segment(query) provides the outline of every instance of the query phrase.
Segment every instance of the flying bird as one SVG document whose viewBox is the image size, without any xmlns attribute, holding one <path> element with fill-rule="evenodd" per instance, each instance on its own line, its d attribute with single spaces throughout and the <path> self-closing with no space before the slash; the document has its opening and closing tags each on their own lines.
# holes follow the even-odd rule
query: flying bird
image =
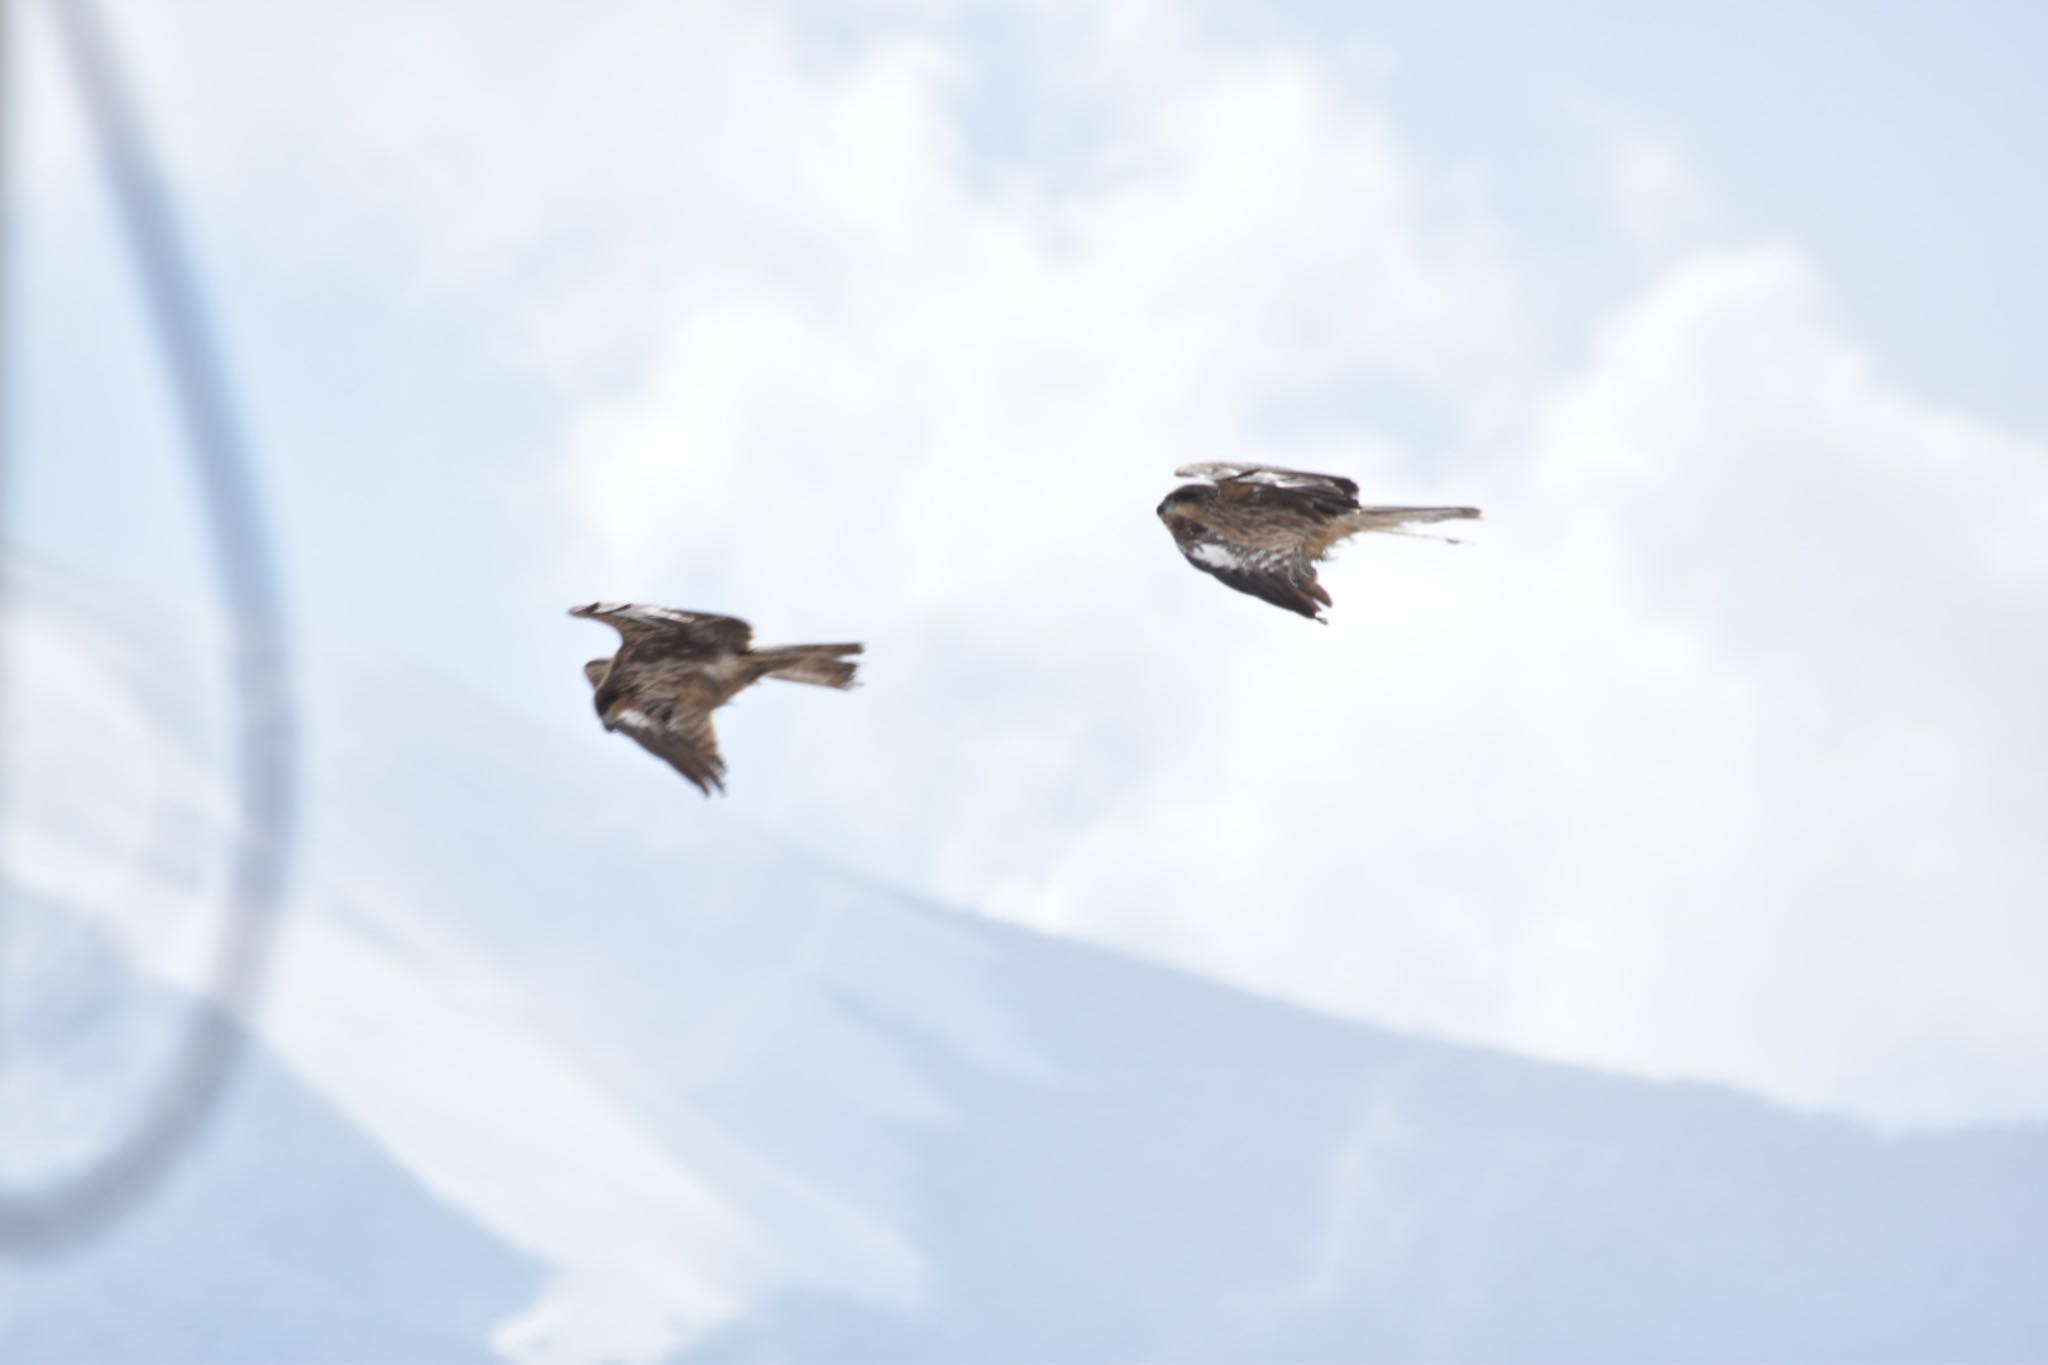
<svg viewBox="0 0 2048 1365">
<path fill-rule="evenodd" d="M 1207 480 L 1178 487 L 1156 509 L 1187 561 L 1234 589 L 1319 622 L 1332 599 L 1318 581 L 1315 565 L 1347 537 L 1370 530 L 1412 535 L 1411 525 L 1481 517 L 1479 509 L 1466 507 L 1361 506 L 1352 479 L 1253 464 L 1201 463 L 1177 468 L 1175 477 Z"/>
<path fill-rule="evenodd" d="M 571 608 L 569 615 L 611 624 L 622 636 L 622 645 L 612 658 L 588 661 L 583 670 L 594 690 L 594 706 L 607 731 L 623 730 L 641 746 L 667 762 L 708 796 L 723 789 L 725 769 L 712 724 L 712 712 L 765 676 L 843 689 L 853 687 L 857 665 L 844 657 L 864 651 L 860 643 L 751 648 L 752 627 L 738 618 L 650 605 L 599 602 Z"/>
</svg>

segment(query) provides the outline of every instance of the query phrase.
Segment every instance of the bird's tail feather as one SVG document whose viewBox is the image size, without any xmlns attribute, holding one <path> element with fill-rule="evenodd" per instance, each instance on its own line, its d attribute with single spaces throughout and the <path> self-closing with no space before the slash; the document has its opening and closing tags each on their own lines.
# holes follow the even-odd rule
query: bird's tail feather
<svg viewBox="0 0 2048 1365">
<path fill-rule="evenodd" d="M 1459 543 L 1454 537 L 1436 536 L 1408 529 L 1414 525 L 1462 519 L 1480 519 L 1480 509 L 1470 507 L 1386 506 L 1363 506 L 1349 512 L 1344 520 L 1356 531 L 1368 531 L 1420 536 L 1442 539 L 1454 544 Z"/>
<path fill-rule="evenodd" d="M 786 646 L 751 651 L 751 658 L 764 676 L 848 690 L 854 685 L 857 665 L 841 656 L 863 652 L 864 646 L 858 643 Z"/>
</svg>

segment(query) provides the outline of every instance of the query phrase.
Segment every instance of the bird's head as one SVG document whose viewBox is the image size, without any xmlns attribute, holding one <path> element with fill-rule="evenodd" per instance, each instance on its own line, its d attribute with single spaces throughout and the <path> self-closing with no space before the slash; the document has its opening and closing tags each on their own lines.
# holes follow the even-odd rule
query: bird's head
<svg viewBox="0 0 2048 1365">
<path fill-rule="evenodd" d="M 1171 521 L 1173 513 L 1200 504 L 1205 504 L 1214 500 L 1216 489 L 1207 485 L 1185 485 L 1174 490 L 1157 506 L 1156 513 L 1161 519 Z"/>
</svg>

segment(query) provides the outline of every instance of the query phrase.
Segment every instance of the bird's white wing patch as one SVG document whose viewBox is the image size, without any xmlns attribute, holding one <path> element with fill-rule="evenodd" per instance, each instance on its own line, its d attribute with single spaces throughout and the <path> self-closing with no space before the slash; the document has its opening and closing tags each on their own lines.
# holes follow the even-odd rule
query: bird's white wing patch
<svg viewBox="0 0 2048 1365">
<path fill-rule="evenodd" d="M 1188 552 L 1191 557 L 1210 567 L 1218 569 L 1241 570 L 1250 567 L 1247 558 L 1225 543 L 1213 540 L 1203 540 L 1192 545 Z"/>
<path fill-rule="evenodd" d="M 1190 546 L 1187 551 L 1189 557 L 1212 570 L 1254 573 L 1289 575 L 1296 567 L 1296 555 L 1284 549 L 1244 547 L 1222 539 L 1205 539 Z"/>
<path fill-rule="evenodd" d="M 576 609 L 572 614 L 592 617 L 612 625 L 631 646 L 658 644 L 693 652 L 744 651 L 751 641 L 751 627 L 740 618 L 641 603 L 596 603 L 587 608 Z"/>
<path fill-rule="evenodd" d="M 675 625 L 686 626 L 701 621 L 718 619 L 708 615 L 653 605 L 635 604 L 618 609 L 618 614 L 626 618 L 650 625 Z"/>
<path fill-rule="evenodd" d="M 1341 485 L 1344 481 L 1337 476 L 1291 470 L 1269 465 L 1222 462 L 1204 462 L 1182 466 L 1175 470 L 1176 477 L 1206 479 L 1213 482 L 1238 482 L 1285 488 L 1323 488 Z"/>
<path fill-rule="evenodd" d="M 1174 475 L 1180 478 L 1199 478 L 1213 480 L 1233 478 L 1262 466 L 1220 462 L 1197 462 L 1175 468 Z"/>
</svg>

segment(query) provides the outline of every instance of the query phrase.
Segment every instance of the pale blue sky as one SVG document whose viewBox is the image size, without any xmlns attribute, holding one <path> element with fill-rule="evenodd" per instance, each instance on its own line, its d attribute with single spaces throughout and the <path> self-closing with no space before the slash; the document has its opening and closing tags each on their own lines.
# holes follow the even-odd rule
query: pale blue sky
<svg viewBox="0 0 2048 1365">
<path fill-rule="evenodd" d="M 739 786 L 724 818 L 757 820 L 887 880 L 1372 1018 L 1615 1065 L 1706 1075 L 1885 1117 L 2048 1113 L 2048 1094 L 2017 1083 L 2048 1051 L 2043 1012 L 1977 978 L 1996 963 L 2048 968 L 2048 861 L 2015 845 L 2041 810 L 2043 648 L 2024 624 L 1990 641 L 1969 622 L 2040 619 L 2044 324 L 2043 11 L 2018 5 L 1324 5 L 376 6 L 286 12 L 223 0 L 181 10 L 109 5 L 200 256 L 250 423 L 301 634 L 414 659 L 542 725 L 586 724 L 579 664 L 607 642 L 560 612 L 572 601 L 641 594 L 753 616 L 764 637 L 864 634 L 875 648 L 857 713 L 763 698 L 724 720 Z M 19 165 L 9 534 L 36 555 L 150 589 L 205 590 L 163 386 L 42 19 L 31 4 L 14 58 L 30 152 Z M 1181 457 L 1325 461 L 1406 499 L 1481 502 L 1489 537 L 1455 555 L 1410 545 L 1360 547 L 1334 572 L 1338 623 L 1316 640 L 1195 583 L 1148 513 Z M 1286 844 L 1287 811 L 1254 829 L 1239 860 L 1175 881 L 1172 841 L 1236 809 L 1199 800 L 1279 788 L 1327 816 L 1260 930 L 1227 897 Z M 1347 717 L 1328 765 L 1298 771 L 1252 742 L 1203 757 L 1182 736 L 1275 696 Z M 1705 1037 L 1656 998 L 1660 969 L 1714 991 L 1762 992 L 1756 1038 Z M 1905 963 L 1925 975 L 1885 1039 L 1856 1028 Z M 1381 869 L 1376 916 L 1311 912 L 1354 887 L 1352 858 Z M 1918 878 L 1970 886 L 1965 925 L 1944 924 Z M 1869 846 L 1901 850 L 1874 892 L 1844 866 Z M 1790 848 L 1781 822 L 1829 812 L 1813 848 Z M 1880 955 L 1838 965 L 1828 945 L 1852 932 Z M 669 801 L 673 783 L 621 760 L 622 777 Z M 1037 480 L 1083 490 L 1048 515 Z M 1972 500 L 2007 518 L 1976 539 Z M 1796 1047 L 1768 1035 L 1823 1017 Z M 1921 757 L 1883 767 L 1868 741 Z M 1785 513 L 1811 501 L 1812 540 Z"/>
<path fill-rule="evenodd" d="M 2048 276 L 2038 257 L 2048 233 L 2048 189 L 2039 173 L 2048 104 L 2037 75 L 2048 50 L 2048 13 L 2029 3 L 1654 6 L 1471 3 L 1361 6 L 1316 4 L 1200 5 L 1210 23 L 1250 45 L 1307 46 L 1389 117 L 1409 146 L 1449 173 L 1469 176 L 1535 271 L 1551 322 L 1539 339 L 1553 365 L 1581 357 L 1592 317 L 1641 283 L 1606 200 L 1602 157 L 1618 133 L 1651 136 L 1678 154 L 1710 198 L 1701 242 L 1790 241 L 1817 261 L 1833 308 L 1890 381 L 1932 403 L 2039 437 L 2048 427 L 2038 357 L 2048 353 Z M 425 580 L 491 576 L 538 528 L 509 529 L 480 501 L 472 473 L 542 459 L 561 400 L 493 349 L 492 319 L 405 288 L 375 256 L 315 275 L 188 187 L 182 209 L 197 241 L 287 537 L 306 549 L 285 555 L 295 594 L 332 626 L 415 653 L 463 624 L 437 620 L 429 633 L 392 617 L 384 604 Z M 31 205 L 20 243 L 14 535 L 108 569 L 125 562 L 154 580 L 190 527 L 154 514 L 178 500 L 154 357 L 142 348 L 132 291 L 97 194 L 89 204 Z M 995 166 L 1021 161 L 1054 175 L 1089 139 L 1086 107 L 1067 96 L 1042 26 L 999 4 L 912 26 L 959 38 L 973 70 L 954 103 L 973 157 Z M 179 114 L 153 76 L 182 56 L 139 43 L 131 27 L 121 34 L 175 179 Z M 1444 407 L 1391 383 L 1356 401 L 1426 442 L 1444 435 Z M 887 26 L 797 7 L 821 45 L 859 44 Z M 15 60 L 32 83 L 51 84 L 54 56 L 33 13 Z M 487 657 L 507 636 L 508 616 L 464 642 Z M 209 41 L 232 42 L 232 16 L 215 13 Z M 351 551 L 367 535 L 386 552 L 368 561 Z M 109 464 L 109 448 L 155 451 Z"/>
<path fill-rule="evenodd" d="M 2048 189 L 2038 171 L 2048 104 L 2037 74 L 2048 53 L 2048 14 L 2034 4 L 1766 4 L 1634 7 L 1599 3 L 1198 6 L 1209 22 L 1248 45 L 1307 46 L 1387 116 L 1415 152 L 1472 182 L 1537 270 L 1536 289 L 1553 308 L 1541 340 L 1553 365 L 1578 359 L 1592 318 L 1640 283 L 1603 188 L 1603 155 L 1619 133 L 1650 136 L 1678 153 L 1710 199 L 1701 242 L 1790 241 L 1817 261 L 1835 311 L 1889 380 L 1926 400 L 2036 437 L 2048 429 L 2038 358 L 2048 352 L 2048 273 L 2038 261 L 2048 230 Z M 326 621 L 414 652 L 427 642 L 382 605 L 427 575 L 491 574 L 522 545 L 479 500 L 473 468 L 500 479 L 522 456 L 541 460 L 560 400 L 493 350 L 490 320 L 378 276 L 397 262 L 356 259 L 347 271 L 314 275 L 188 188 L 182 210 L 199 249 L 287 534 L 308 552 L 285 554 L 296 592 Z M 89 204 L 31 205 L 20 241 L 14 534 L 47 550 L 65 546 L 105 570 L 128 559 L 153 579 L 189 528 L 153 514 L 177 497 L 166 452 L 107 464 L 108 448 L 153 449 L 169 437 L 154 358 L 142 345 L 132 291 L 97 194 Z M 976 159 L 1057 173 L 1089 139 L 1086 104 L 1067 97 L 1041 25 L 998 4 L 911 26 L 959 38 L 973 74 L 957 93 L 958 128 Z M 175 180 L 179 113 L 153 78 L 174 55 L 141 43 L 121 34 Z M 1356 401 L 1426 441 L 1444 434 L 1443 407 L 1393 384 Z M 797 7 L 826 46 L 871 41 L 884 27 Z M 52 52 L 32 13 L 16 63 L 33 83 L 52 82 Z M 369 562 L 349 551 L 367 534 L 389 552 Z M 219 12 L 209 40 L 231 43 L 235 24 Z M 465 643 L 488 652 L 508 621 Z"/>
</svg>

